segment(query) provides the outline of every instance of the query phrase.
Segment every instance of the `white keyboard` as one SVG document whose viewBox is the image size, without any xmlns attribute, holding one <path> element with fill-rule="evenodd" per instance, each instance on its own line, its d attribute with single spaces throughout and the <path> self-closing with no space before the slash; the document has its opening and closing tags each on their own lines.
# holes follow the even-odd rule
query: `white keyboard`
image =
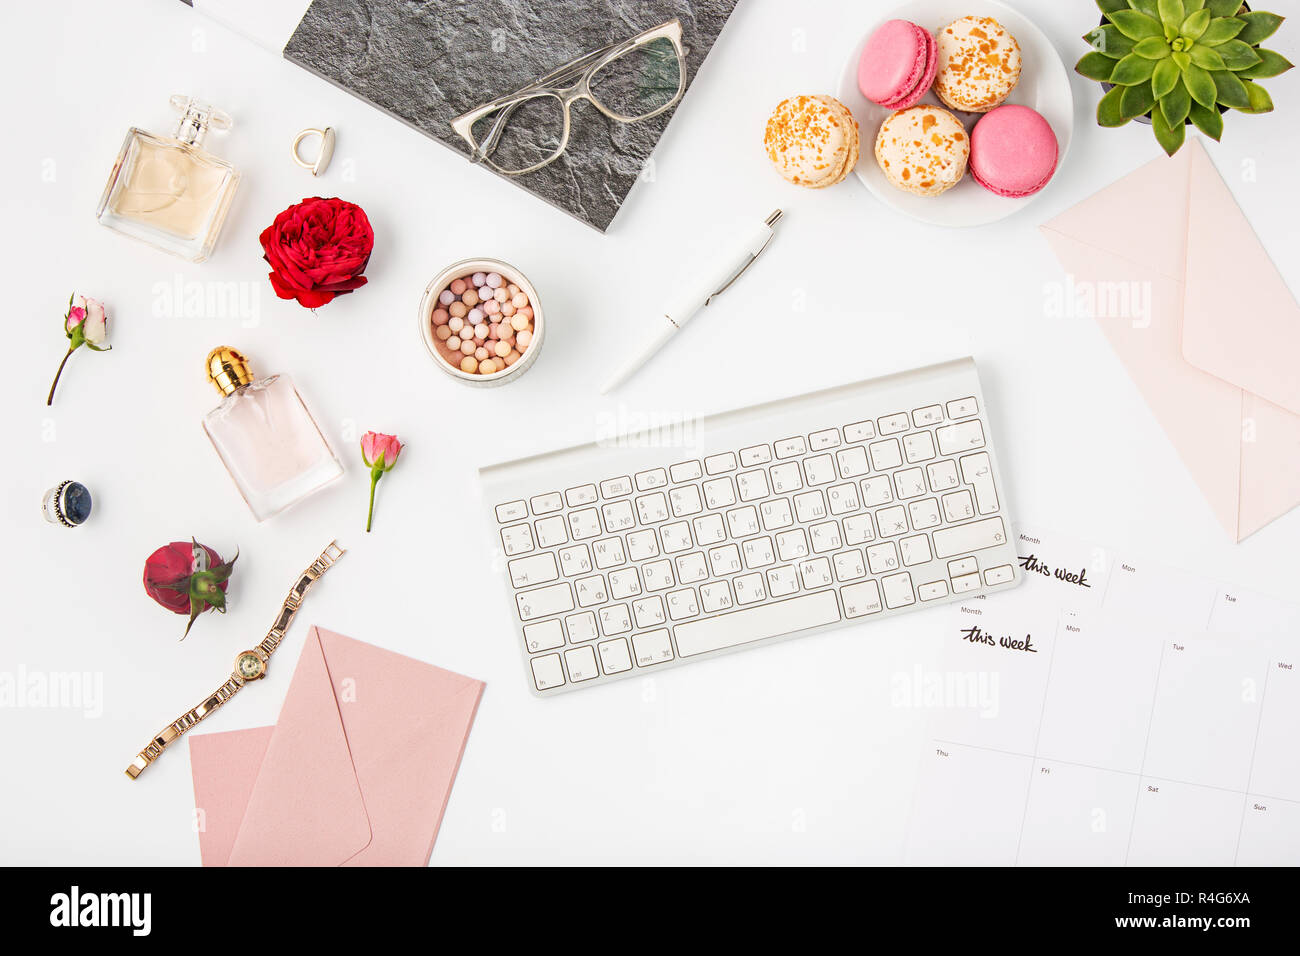
<svg viewBox="0 0 1300 956">
<path fill-rule="evenodd" d="M 868 621 L 1017 584 L 1020 577 L 983 398 L 972 359 L 960 360 L 708 417 L 694 424 L 692 444 L 668 448 L 657 433 L 576 447 L 480 470 L 531 690 L 549 696 L 797 635 Z M 689 430 L 675 429 L 665 435 L 679 438 Z"/>
</svg>

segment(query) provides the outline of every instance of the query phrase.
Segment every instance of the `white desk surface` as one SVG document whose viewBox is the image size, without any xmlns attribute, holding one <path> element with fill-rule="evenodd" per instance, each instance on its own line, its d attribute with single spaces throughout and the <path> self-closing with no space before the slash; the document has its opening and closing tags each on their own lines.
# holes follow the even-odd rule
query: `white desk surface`
<svg viewBox="0 0 1300 956">
<path fill-rule="evenodd" d="M 838 631 L 542 702 L 528 694 L 477 506 L 476 467 L 665 416 L 702 414 L 972 353 L 980 364 L 1014 515 L 1244 586 L 1287 596 L 1300 576 L 1300 510 L 1238 545 L 1231 544 L 1092 320 L 1044 314 L 1063 274 L 1036 226 L 1158 154 L 1149 128 L 1096 128 L 1096 85 L 1075 76 L 1075 143 L 1053 185 L 1019 216 L 976 231 L 942 231 L 887 211 L 854 180 L 822 192 L 789 187 L 769 169 L 760 141 L 771 106 L 791 93 L 834 92 L 844 56 L 890 2 L 743 0 L 617 220 L 604 236 L 466 163 L 448 150 L 176 2 L 64 0 L 5 12 L 6 31 L 19 37 L 1 62 L 8 135 L 0 157 L 7 322 L 3 496 L 3 669 L 103 675 L 102 716 L 67 709 L 1 708 L 0 863 L 197 865 L 188 746 L 180 744 L 134 783 L 121 770 L 149 736 L 220 683 L 237 651 L 261 638 L 293 576 L 334 536 L 350 553 L 314 591 L 267 678 L 200 730 L 273 724 L 308 627 L 315 624 L 483 679 L 488 684 L 434 852 L 433 863 L 888 863 L 900 861 L 927 712 L 891 705 L 893 679 L 936 666 L 940 639 L 932 612 Z M 198 267 L 126 240 L 94 223 L 93 209 L 128 126 L 167 131 L 171 92 L 199 94 L 234 115 L 235 129 L 209 145 L 241 168 L 244 178 L 214 258 Z M 291 373 L 346 462 L 346 479 L 293 511 L 257 526 L 214 456 L 198 423 L 218 397 L 203 375 L 203 356 L 218 343 L 242 347 L 262 373 Z M 552 328 L 538 365 L 508 388 L 471 391 L 435 371 L 417 338 L 415 312 L 423 287 L 445 263 L 483 253 L 517 264 L 539 287 Z M 284 206 L 310 194 L 339 195 L 366 208 L 377 236 L 367 287 L 312 314 L 272 295 L 256 235 Z M 1299 71 L 1269 84 L 1280 111 L 1268 117 L 1234 117 L 1211 154 L 1293 289 L 1300 287 Z M 690 259 L 781 206 L 787 216 L 762 264 L 619 394 L 599 398 L 596 383 Z M 144 596 L 140 569 L 154 547 L 193 535 L 227 555 L 240 548 L 227 616 L 205 615 L 182 645 L 183 623 Z M 74 287 L 110 303 L 112 353 L 73 356 L 51 411 L 42 402 L 64 346 L 58 319 Z M 366 429 L 395 432 L 409 444 L 396 470 L 381 483 L 375 533 L 362 533 L 368 481 L 354 439 Z M 157 315 L 169 285 L 240 283 L 252 306 L 242 315 Z M 1020 0 L 1072 66 L 1095 19 L 1090 4 Z M 38 509 L 42 491 L 68 476 L 87 482 L 95 497 L 94 519 L 74 533 L 45 524 Z M 289 161 L 289 144 L 299 128 L 331 124 L 340 135 L 332 168 L 317 182 Z"/>
</svg>

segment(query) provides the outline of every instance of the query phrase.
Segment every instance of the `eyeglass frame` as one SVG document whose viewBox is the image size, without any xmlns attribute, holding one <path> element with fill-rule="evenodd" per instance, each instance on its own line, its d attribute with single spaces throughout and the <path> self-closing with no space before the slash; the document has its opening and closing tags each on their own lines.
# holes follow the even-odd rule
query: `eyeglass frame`
<svg viewBox="0 0 1300 956">
<path fill-rule="evenodd" d="M 451 121 L 451 126 L 471 147 L 470 162 L 484 163 L 503 175 L 514 176 L 530 173 L 549 165 L 562 156 L 567 148 L 571 127 L 571 105 L 579 99 L 586 99 L 609 119 L 623 123 L 642 122 L 661 114 L 676 105 L 684 94 L 687 72 L 686 58 L 688 51 L 682 44 L 681 21 L 675 18 L 627 39 L 583 55 L 522 87 L 462 114 Z M 591 92 L 590 81 L 602 68 L 622 56 L 657 39 L 668 39 L 677 55 L 679 76 L 677 90 L 667 102 L 649 113 L 634 117 L 612 111 Z M 515 110 L 529 100 L 552 97 L 559 101 L 563 117 L 563 125 L 558 147 L 548 158 L 524 169 L 510 170 L 498 165 L 490 158 L 504 129 Z M 476 122 L 495 111 L 501 112 L 482 144 L 475 142 L 472 129 Z M 577 74 L 579 80 L 568 86 L 555 85 Z"/>
</svg>

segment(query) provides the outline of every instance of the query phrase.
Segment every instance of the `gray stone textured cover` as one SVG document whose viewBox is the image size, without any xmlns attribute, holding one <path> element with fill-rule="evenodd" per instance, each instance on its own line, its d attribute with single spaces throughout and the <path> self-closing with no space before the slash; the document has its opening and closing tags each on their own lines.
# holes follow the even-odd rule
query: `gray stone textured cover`
<svg viewBox="0 0 1300 956">
<path fill-rule="evenodd" d="M 480 104 L 510 92 L 566 62 L 676 17 L 682 22 L 690 85 L 738 0 L 430 0 L 314 0 L 283 52 L 293 61 L 456 150 L 468 154 L 468 145 L 450 128 L 450 119 Z M 565 154 L 543 170 L 506 178 L 603 232 L 610 225 L 675 110 L 641 123 L 624 124 L 609 120 L 583 99 L 573 105 L 571 137 Z"/>
</svg>

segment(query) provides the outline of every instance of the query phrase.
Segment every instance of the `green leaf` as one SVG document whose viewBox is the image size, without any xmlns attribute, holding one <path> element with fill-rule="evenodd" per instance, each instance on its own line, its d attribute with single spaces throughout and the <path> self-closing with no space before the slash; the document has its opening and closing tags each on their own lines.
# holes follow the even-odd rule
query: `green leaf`
<svg viewBox="0 0 1300 956">
<path fill-rule="evenodd" d="M 1122 126 L 1130 120 L 1123 115 L 1121 102 L 1125 87 L 1115 86 L 1100 99 L 1097 110 L 1097 121 L 1100 126 L 1110 128 Z"/>
<path fill-rule="evenodd" d="M 1212 20 L 1208 28 L 1197 40 L 1198 44 L 1208 46 L 1217 46 L 1235 37 L 1241 32 L 1245 25 L 1243 20 L 1231 18 L 1219 18 Z"/>
<path fill-rule="evenodd" d="M 1213 48 L 1197 44 L 1189 53 L 1192 63 L 1206 70 L 1225 70 L 1226 66 L 1220 54 Z"/>
<path fill-rule="evenodd" d="M 1203 8 L 1205 5 L 1205 0 L 1184 0 L 1184 6 L 1187 13 L 1189 14 Z"/>
<path fill-rule="evenodd" d="M 1133 40 L 1125 36 L 1112 24 L 1106 24 L 1095 29 L 1084 36 L 1085 41 L 1089 42 L 1095 50 L 1117 60 L 1131 52 L 1135 44 Z"/>
<path fill-rule="evenodd" d="M 1209 27 L 1212 19 L 1209 10 L 1201 9 L 1190 14 L 1182 23 L 1180 31 L 1181 35 L 1192 40 L 1199 40 Z"/>
<path fill-rule="evenodd" d="M 1075 68 L 1076 72 L 1085 77 L 1101 82 L 1109 81 L 1111 75 L 1116 65 L 1116 61 L 1099 52 L 1093 51 L 1086 54 L 1080 59 Z"/>
<path fill-rule="evenodd" d="M 1245 85 L 1236 75 L 1228 71 L 1218 71 L 1210 73 L 1218 92 L 1217 100 L 1222 104 L 1239 109 L 1248 109 L 1250 104 L 1249 95 Z"/>
<path fill-rule="evenodd" d="M 1148 37 L 1135 44 L 1132 52 L 1147 59 L 1158 60 L 1167 58 L 1172 51 L 1167 42 L 1161 37 Z"/>
<path fill-rule="evenodd" d="M 1221 139 L 1224 123 L 1222 115 L 1217 108 L 1213 109 L 1208 109 L 1198 104 L 1193 104 L 1190 113 L 1190 117 L 1194 125 L 1208 136 L 1216 141 Z"/>
<path fill-rule="evenodd" d="M 1207 0 L 1206 9 L 1209 9 L 1213 17 L 1230 17 L 1236 14 L 1241 5 L 1240 0 Z"/>
<path fill-rule="evenodd" d="M 1182 0 L 1157 0 L 1158 15 L 1163 24 L 1167 26 L 1171 25 L 1176 27 L 1183 23 L 1186 14 Z"/>
<path fill-rule="evenodd" d="M 1261 62 L 1261 57 L 1254 47 L 1238 39 L 1232 39 L 1215 48 L 1223 59 L 1228 69 L 1237 71 L 1254 66 Z"/>
<path fill-rule="evenodd" d="M 1200 67 L 1193 64 L 1183 71 L 1183 80 L 1186 87 L 1193 100 L 1208 108 L 1213 108 L 1217 100 L 1217 88 L 1209 73 Z"/>
<path fill-rule="evenodd" d="M 1123 86 L 1135 85 L 1150 79 L 1156 65 L 1155 61 L 1145 58 L 1133 53 L 1120 60 L 1115 66 L 1110 78 L 1110 82 Z"/>
<path fill-rule="evenodd" d="M 1174 126 L 1183 124 L 1189 113 L 1191 102 L 1190 96 L 1180 76 L 1171 92 L 1159 100 L 1160 109 L 1158 111 L 1169 125 Z"/>
<path fill-rule="evenodd" d="M 1127 5 L 1132 9 L 1158 20 L 1160 17 L 1158 0 L 1132 0 Z"/>
<path fill-rule="evenodd" d="M 1123 116 L 1130 119 L 1145 115 L 1154 107 L 1155 99 L 1150 81 L 1138 85 L 1125 87 L 1121 100 L 1121 112 Z"/>
<path fill-rule="evenodd" d="M 1256 50 L 1262 59 L 1260 63 L 1239 72 L 1239 76 L 1254 79 L 1278 76 L 1292 68 L 1293 64 L 1283 56 L 1275 51 L 1259 48 Z"/>
<path fill-rule="evenodd" d="M 1172 61 L 1178 66 L 1180 70 L 1186 70 L 1191 62 L 1189 54 L 1181 51 L 1176 51 L 1171 54 Z"/>
<path fill-rule="evenodd" d="M 1154 36 L 1164 36 L 1164 29 L 1159 21 L 1135 10 L 1117 10 L 1106 15 L 1123 35 L 1136 41 Z"/>
<path fill-rule="evenodd" d="M 1271 98 L 1265 89 L 1257 83 L 1245 80 L 1244 84 L 1248 92 L 1250 108 L 1241 110 L 1242 112 L 1256 114 L 1270 112 L 1275 108 Z"/>
<path fill-rule="evenodd" d="M 1101 12 L 1105 14 L 1116 10 L 1127 9 L 1128 5 L 1127 0 L 1096 0 L 1097 5 Z"/>
<path fill-rule="evenodd" d="M 1182 146 L 1185 138 L 1185 127 L 1183 123 L 1169 124 L 1160 112 L 1156 110 L 1152 118 L 1152 126 L 1157 141 L 1169 156 L 1173 156 Z"/>
<path fill-rule="evenodd" d="M 1179 81 L 1181 71 L 1171 57 L 1158 63 L 1152 77 L 1153 92 L 1157 100 L 1167 95 Z"/>
<path fill-rule="evenodd" d="M 1254 11 L 1240 15 L 1240 20 L 1244 21 L 1246 25 L 1239 35 L 1240 39 L 1251 45 L 1257 45 L 1275 33 L 1285 18 L 1269 12 L 1259 11 Z"/>
</svg>

